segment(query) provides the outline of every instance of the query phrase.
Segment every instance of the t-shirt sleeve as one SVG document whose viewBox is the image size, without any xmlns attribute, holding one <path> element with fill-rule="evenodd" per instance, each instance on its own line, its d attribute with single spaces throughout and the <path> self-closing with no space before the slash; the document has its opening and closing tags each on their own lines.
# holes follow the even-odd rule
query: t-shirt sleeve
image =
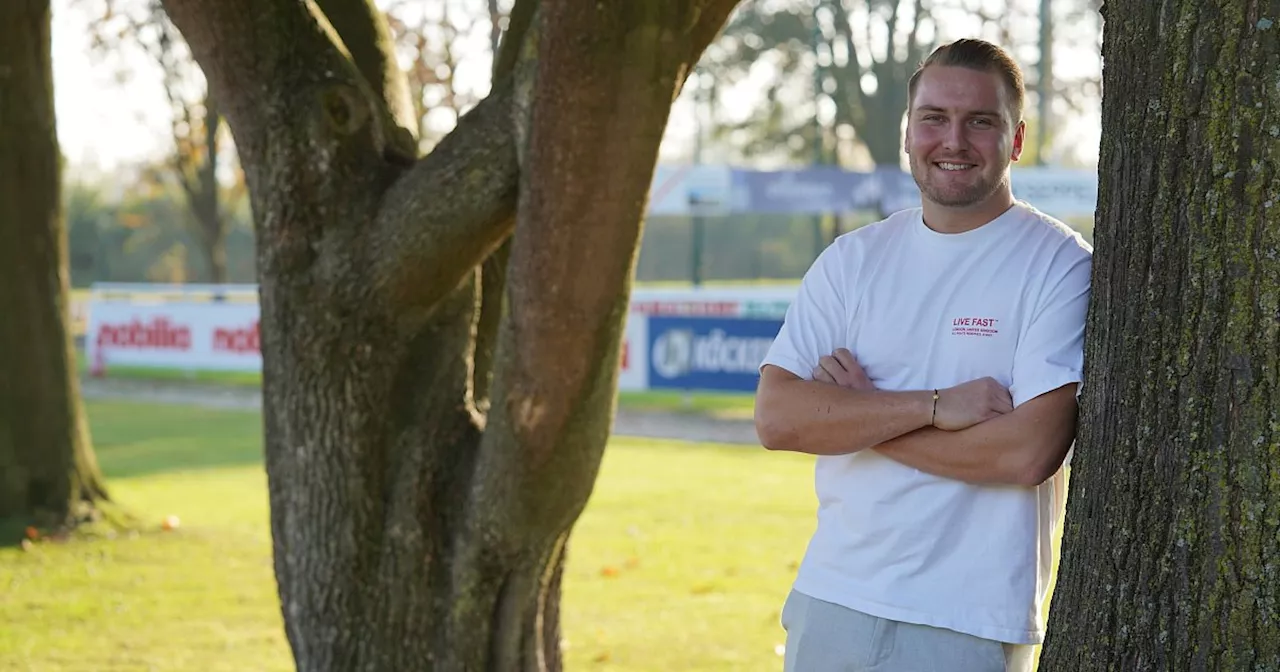
<svg viewBox="0 0 1280 672">
<path fill-rule="evenodd" d="M 1015 355 L 1010 391 L 1015 408 L 1040 395 L 1071 383 L 1083 383 L 1083 356 L 1084 334 L 1090 290 L 1091 256 L 1082 250 L 1074 255 L 1063 271 L 1052 272 L 1031 321 L 1020 338 Z"/>
<path fill-rule="evenodd" d="M 823 252 L 805 274 L 797 295 L 788 308 L 781 328 L 761 364 L 761 368 L 771 364 L 782 368 L 803 379 L 809 379 L 821 356 L 831 354 L 837 348 L 846 346 L 846 322 L 844 268 L 841 262 L 838 241 Z"/>
</svg>

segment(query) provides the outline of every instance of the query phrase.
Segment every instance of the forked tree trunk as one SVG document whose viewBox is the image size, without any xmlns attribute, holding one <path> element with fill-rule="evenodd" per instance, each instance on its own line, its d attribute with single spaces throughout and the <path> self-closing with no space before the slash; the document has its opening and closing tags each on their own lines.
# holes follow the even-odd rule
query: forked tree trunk
<svg viewBox="0 0 1280 672">
<path fill-rule="evenodd" d="M 56 132 L 52 83 L 50 6 L 48 0 L 14 0 L 0 4 L 0 518 L 48 526 L 64 526 L 85 518 L 106 495 L 92 449 L 80 402 L 71 342 L 67 332 L 69 281 L 66 233 L 60 203 L 60 156 Z"/>
<path fill-rule="evenodd" d="M 1073 464 L 1061 566 L 1041 669 L 1047 672 L 1280 669 L 1280 0 L 1163 0 L 1107 3 L 1100 196 L 1081 426 Z"/>
<path fill-rule="evenodd" d="M 318 4 L 354 59 L 350 62 L 300 2 L 167 0 L 166 8 L 187 39 L 224 107 L 245 166 L 255 215 L 260 275 L 265 434 L 276 573 L 287 632 L 299 670 L 559 670 L 559 583 L 569 532 L 590 493 L 611 423 L 621 331 L 645 201 L 669 108 L 686 73 L 723 22 L 734 2 L 552 3 L 517 2 L 492 92 L 426 158 L 415 160 L 411 113 L 403 104 L 403 76 L 390 76 L 386 28 L 371 0 L 319 0 Z"/>
</svg>

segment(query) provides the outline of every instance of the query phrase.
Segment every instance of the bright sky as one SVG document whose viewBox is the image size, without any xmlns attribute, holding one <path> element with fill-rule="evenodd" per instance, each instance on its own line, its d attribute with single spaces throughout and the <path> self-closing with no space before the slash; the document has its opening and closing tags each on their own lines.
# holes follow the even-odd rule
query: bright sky
<svg viewBox="0 0 1280 672">
<path fill-rule="evenodd" d="M 134 66 L 141 69 L 124 86 L 114 80 L 118 63 L 115 59 L 96 59 L 89 51 L 89 36 L 86 13 L 71 4 L 79 0 L 53 0 L 53 56 L 55 101 L 60 144 L 71 163 L 78 165 L 97 165 L 104 171 L 167 151 L 167 108 L 158 70 L 143 61 Z"/>
<path fill-rule="evenodd" d="M 115 79 L 125 64 L 120 56 L 98 57 L 89 52 L 89 37 L 85 5 L 99 0 L 53 0 L 53 60 L 59 137 L 65 154 L 77 169 L 87 168 L 109 174 L 122 167 L 169 151 L 167 107 L 158 68 L 143 58 L 134 57 L 126 63 L 134 72 L 123 84 Z M 1084 101 L 1084 112 L 1063 123 L 1058 132 L 1072 140 L 1067 144 L 1074 152 L 1073 159 L 1088 162 L 1096 160 L 1099 121 L 1096 101 Z M 688 161 L 692 153 L 693 112 L 689 86 L 673 110 L 662 152 L 663 161 Z M 1066 47 L 1056 51 L 1058 72 L 1077 70 L 1094 71 L 1098 68 L 1096 51 Z"/>
</svg>

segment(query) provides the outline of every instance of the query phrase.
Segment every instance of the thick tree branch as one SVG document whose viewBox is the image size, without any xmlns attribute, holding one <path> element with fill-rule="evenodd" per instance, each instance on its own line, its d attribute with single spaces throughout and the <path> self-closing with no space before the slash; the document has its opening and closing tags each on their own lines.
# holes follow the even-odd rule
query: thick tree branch
<svg viewBox="0 0 1280 672">
<path fill-rule="evenodd" d="M 296 168 L 289 184 L 261 185 L 267 189 L 301 189 L 301 181 L 330 188 L 329 178 L 336 161 L 376 182 L 386 160 L 402 164 L 416 155 L 410 132 L 391 123 L 384 101 L 377 97 L 340 46 L 340 39 L 325 19 L 312 13 L 306 3 L 289 0 L 222 0 L 213 4 L 199 0 L 164 0 L 164 9 L 182 33 L 209 82 L 210 90 L 222 103 L 247 166 L 290 165 Z M 370 186 L 362 181 L 343 188 L 353 194 Z M 326 161 L 315 161 L 313 155 L 319 151 L 331 157 Z M 269 197 L 261 192 L 255 198 Z"/>
<path fill-rule="evenodd" d="M 348 54 L 376 97 L 383 101 L 399 126 L 409 129 L 417 129 L 414 108 L 410 99 L 407 79 L 396 61 L 393 39 L 382 11 L 377 8 L 373 0 L 316 0 L 317 4 L 344 44 Z"/>
<path fill-rule="evenodd" d="M 495 64 L 493 92 L 460 119 L 457 127 L 388 191 L 378 217 L 374 239 L 375 282 L 395 306 L 429 309 L 508 237 L 513 228 L 520 169 L 519 155 L 526 142 L 529 112 L 528 107 L 536 74 L 538 28 L 533 22 L 540 0 L 518 0 L 512 11 L 511 24 Z M 505 266 L 505 258 L 486 264 L 484 301 L 488 303 L 501 298 L 501 289 L 492 287 L 492 278 L 506 278 L 493 267 L 496 262 Z M 492 314 L 480 326 L 495 331 Z M 476 372 L 477 380 L 488 380 L 488 368 Z M 480 382 L 477 391 L 487 396 L 488 383 Z M 492 349 L 491 333 L 480 335 Z M 424 195 L 437 195 L 429 203 Z"/>
<path fill-rule="evenodd" d="M 501 243 L 513 228 L 519 174 L 511 112 L 511 84 L 509 80 L 460 119 L 458 126 L 387 191 L 373 231 L 369 232 L 374 283 L 396 307 L 430 309 Z"/>
<path fill-rule="evenodd" d="M 313 64 L 315 74 L 342 68 L 345 60 L 303 3 L 286 0 L 226 0 L 211 4 L 200 0 L 163 0 L 164 9 L 184 36 L 210 84 L 224 102 L 230 118 L 242 125 L 266 131 L 263 116 L 285 116 L 294 111 L 294 105 L 287 104 L 290 88 L 298 85 L 298 62 Z"/>
</svg>

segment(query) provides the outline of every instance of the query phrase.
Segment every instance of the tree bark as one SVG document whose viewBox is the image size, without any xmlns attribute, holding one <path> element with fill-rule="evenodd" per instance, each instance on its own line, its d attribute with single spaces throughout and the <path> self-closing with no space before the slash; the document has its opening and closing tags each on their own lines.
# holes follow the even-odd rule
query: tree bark
<svg viewBox="0 0 1280 672">
<path fill-rule="evenodd" d="M 1280 12 L 1278 0 L 1165 0 L 1107 3 L 1100 191 L 1081 426 L 1073 462 L 1062 559 L 1041 670 L 1080 672 L 1095 670 L 1259 670 L 1280 668 L 1280 352 Z"/>
<path fill-rule="evenodd" d="M 260 273 L 265 437 L 276 575 L 288 638 L 299 670 L 559 670 L 559 584 L 570 531 L 590 492 L 610 425 L 622 324 L 645 199 L 670 106 L 687 72 L 727 17 L 732 0 L 548 4 L 536 13 L 533 0 L 518 1 L 492 92 L 425 158 L 406 156 L 386 92 L 400 87 L 388 74 L 381 94 L 364 80 L 395 61 L 360 39 L 384 33 L 377 12 L 355 10 L 355 2 L 319 4 L 347 8 L 323 19 L 293 0 L 165 1 L 219 97 L 241 153 L 253 202 Z"/>
<path fill-rule="evenodd" d="M 0 341 L 0 519 L 18 519 L 54 528 L 79 522 L 93 513 L 96 502 L 107 499 L 82 412 L 71 341 L 67 332 L 69 281 L 66 232 L 60 202 L 60 158 L 55 123 L 51 57 L 51 20 L 49 0 L 17 0 L 0 4 Z"/>
</svg>

